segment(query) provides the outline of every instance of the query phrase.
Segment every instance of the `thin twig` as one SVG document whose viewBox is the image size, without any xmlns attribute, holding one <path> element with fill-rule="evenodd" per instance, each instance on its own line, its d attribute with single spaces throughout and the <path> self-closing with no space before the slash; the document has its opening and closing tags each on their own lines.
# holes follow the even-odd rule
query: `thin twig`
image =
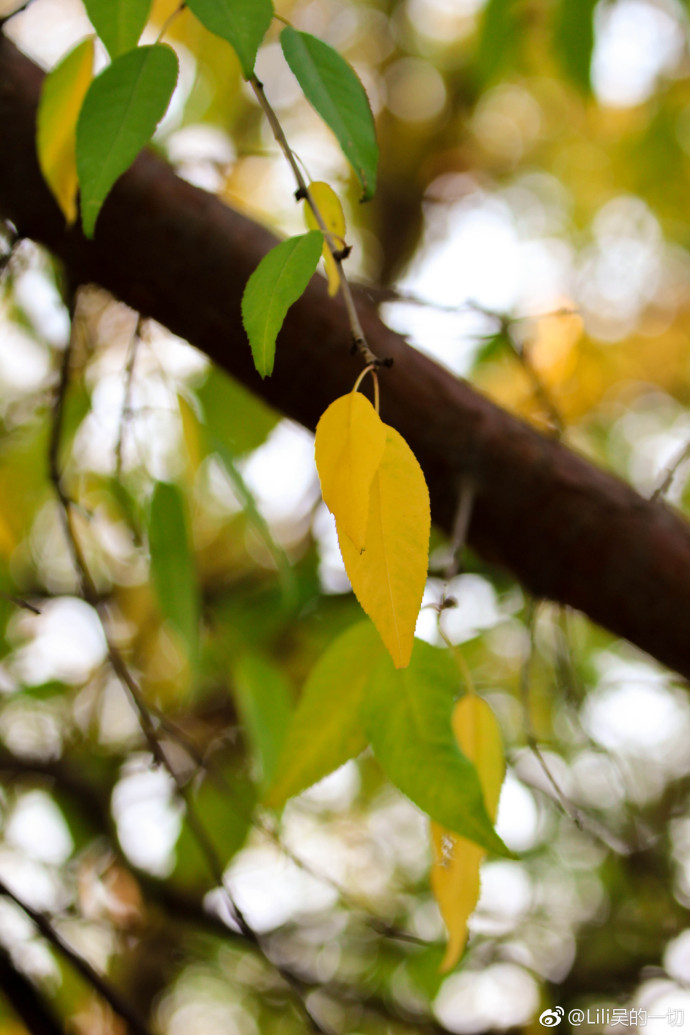
<svg viewBox="0 0 690 1035">
<path fill-rule="evenodd" d="M 22 1023 L 24 1029 L 33 1035 L 65 1035 L 63 1026 L 47 996 L 41 993 L 34 983 L 16 967 L 8 950 L 0 944 L 0 991 Z"/>
<path fill-rule="evenodd" d="M 626 856 L 641 850 L 644 845 L 638 837 L 634 843 L 626 841 L 620 837 L 589 813 L 577 812 L 580 823 L 568 814 L 570 819 L 575 822 L 579 829 L 589 834 L 617 855 Z M 563 795 L 552 789 L 545 789 L 543 782 L 537 779 L 534 773 L 527 772 L 520 766 L 521 756 L 513 754 L 510 758 L 510 763 L 521 782 L 545 795 L 559 807 L 563 808 Z"/>
<path fill-rule="evenodd" d="M 305 873 L 336 892 L 340 901 L 349 909 L 360 914 L 365 923 L 373 930 L 392 939 L 428 947 L 428 941 L 400 928 L 372 912 L 366 905 L 355 898 L 332 876 L 314 868 L 284 843 L 279 834 L 272 826 L 254 813 L 249 814 L 236 802 L 234 807 L 239 815 L 250 823 L 254 829 L 269 841 L 291 862 Z M 195 774 L 204 773 L 222 793 L 232 798 L 232 790 L 225 776 L 211 760 L 204 755 L 200 747 L 187 732 L 162 713 L 155 712 L 162 727 L 186 750 L 195 766 Z"/>
<path fill-rule="evenodd" d="M 555 436 L 560 439 L 565 432 L 565 423 L 561 413 L 551 393 L 531 361 L 528 347 L 517 342 L 513 333 L 513 325 L 523 321 L 545 319 L 549 317 L 561 317 L 577 315 L 577 310 L 566 307 L 535 316 L 512 316 L 487 308 L 472 300 L 459 304 L 441 304 L 422 299 L 412 293 L 400 292 L 396 289 L 381 289 L 371 287 L 364 289 L 374 296 L 375 300 L 404 303 L 448 313 L 476 312 L 497 324 L 497 334 L 503 337 L 514 356 L 518 359 L 531 383 L 535 397 L 543 408 L 552 425 Z"/>
<path fill-rule="evenodd" d="M 343 249 L 341 243 L 328 229 L 290 146 L 278 117 L 267 99 L 263 85 L 256 76 L 252 76 L 249 81 L 260 106 L 265 114 L 277 143 L 290 166 L 297 184 L 296 196 L 298 200 L 304 199 L 313 213 L 318 225 L 324 236 L 338 269 L 343 297 L 347 311 L 352 339 L 353 350 L 359 353 L 366 364 L 381 367 L 392 366 L 392 360 L 378 358 L 370 347 L 360 322 L 350 285 L 343 268 L 343 260 L 348 253 L 348 249 Z"/>
<path fill-rule="evenodd" d="M 690 457 L 690 442 L 688 442 L 678 452 L 666 469 L 660 482 L 650 497 L 651 501 L 656 501 L 661 497 L 665 496 L 671 487 L 673 480 L 679 469 Z"/>
<path fill-rule="evenodd" d="M 163 24 L 158 36 L 156 42 L 160 43 L 174 21 L 184 10 L 187 6 L 186 2 L 182 2 L 168 17 Z"/>
<path fill-rule="evenodd" d="M 2 230 L 2 236 L 7 239 L 6 248 L 0 255 L 0 282 L 4 278 L 10 267 L 11 261 L 19 244 L 22 240 L 10 224 L 4 223 Z M 3 249 L 5 247 L 3 241 Z"/>
<path fill-rule="evenodd" d="M 130 340 L 125 370 L 125 380 L 123 401 L 118 430 L 118 437 L 115 448 L 115 478 L 118 483 L 121 479 L 123 461 L 123 446 L 126 428 L 132 417 L 133 413 L 131 403 L 134 370 L 138 348 L 141 338 L 143 323 L 142 317 L 138 316 L 134 332 Z"/>
<path fill-rule="evenodd" d="M 463 473 L 460 478 L 458 501 L 454 518 L 449 549 L 449 558 L 444 573 L 445 582 L 450 582 L 460 571 L 460 559 L 467 537 L 476 491 L 476 482 L 469 474 Z"/>
<path fill-rule="evenodd" d="M 518 346 L 510 335 L 509 340 L 514 352 L 521 363 L 531 383 L 535 397 L 545 410 L 552 426 L 554 436 L 558 439 L 562 438 L 565 432 L 565 423 L 559 410 L 551 394 L 533 364 L 526 348 Z"/>
<path fill-rule="evenodd" d="M 520 320 L 537 319 L 533 317 L 515 317 L 499 313 L 481 306 L 475 302 L 468 302 L 468 308 L 498 322 L 498 334 L 504 338 L 514 356 L 518 359 L 531 383 L 535 397 L 545 411 L 552 425 L 555 437 L 560 439 L 565 432 L 565 423 L 558 407 L 551 393 L 532 362 L 527 345 L 520 344 L 515 338 L 512 327 Z M 552 316 L 573 315 L 574 310 L 563 308 L 547 315 Z"/>
<path fill-rule="evenodd" d="M 425 308 L 449 314 L 465 312 L 476 312 L 500 323 L 506 318 L 506 314 L 486 307 L 473 300 L 469 300 L 459 303 L 442 303 L 423 298 L 413 292 L 402 291 L 395 287 L 387 286 L 383 287 L 370 283 L 363 283 L 361 288 L 377 303 L 392 302 L 413 305 L 420 308 Z M 538 314 L 515 315 L 510 317 L 512 323 L 537 320 L 549 317 L 561 317 L 579 315 L 578 310 L 572 307 L 561 307 L 557 309 Z"/>
<path fill-rule="evenodd" d="M 583 829 L 584 824 L 580 813 L 567 798 L 559 785 L 544 758 L 532 724 L 530 704 L 530 687 L 532 666 L 536 651 L 536 620 L 538 609 L 538 603 L 530 599 L 527 606 L 527 617 L 526 622 L 529 634 L 529 651 L 520 671 L 520 690 L 527 743 L 530 750 L 536 759 L 555 795 L 555 799 L 565 813 L 575 824 L 579 829 Z"/>
<path fill-rule="evenodd" d="M 47 917 L 33 908 L 8 887 L 4 881 L 0 878 L 0 895 L 10 899 L 33 923 L 42 935 L 69 963 L 126 1023 L 135 1035 L 151 1035 L 150 1030 L 128 1003 L 107 979 L 65 941 Z"/>
<path fill-rule="evenodd" d="M 0 598 L 7 600 L 20 608 L 28 611 L 35 615 L 40 615 L 41 613 L 39 608 L 22 598 L 4 592 L 0 592 Z"/>
<path fill-rule="evenodd" d="M 99 618 L 106 644 L 108 660 L 119 681 L 127 693 L 138 715 L 141 728 L 155 761 L 168 772 L 185 807 L 188 826 L 205 860 L 213 880 L 222 891 L 230 916 L 248 943 L 254 946 L 270 966 L 278 973 L 295 995 L 297 1004 L 312 1030 L 320 1035 L 332 1035 L 312 1013 L 306 1001 L 302 984 L 292 972 L 271 960 L 258 936 L 235 901 L 225 881 L 223 866 L 209 837 L 197 814 L 189 785 L 185 783 L 168 757 L 158 736 L 153 718 L 139 686 L 110 633 L 109 618 L 105 604 L 99 597 L 73 523 L 74 504 L 64 489 L 59 463 L 59 453 L 64 416 L 64 405 L 70 372 L 72 345 L 72 335 L 64 355 L 53 408 L 53 417 L 49 446 L 49 473 L 60 507 L 64 529 L 80 584 L 82 596 L 94 609 Z"/>
</svg>

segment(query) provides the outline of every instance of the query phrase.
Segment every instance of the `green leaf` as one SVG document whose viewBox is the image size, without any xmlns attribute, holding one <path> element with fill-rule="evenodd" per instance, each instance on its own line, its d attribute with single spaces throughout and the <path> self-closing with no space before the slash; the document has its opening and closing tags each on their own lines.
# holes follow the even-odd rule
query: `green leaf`
<svg viewBox="0 0 690 1035">
<path fill-rule="evenodd" d="M 483 363 L 505 357 L 506 351 L 509 355 L 512 351 L 510 340 L 504 331 L 502 330 L 495 334 L 488 335 L 481 339 L 482 343 L 474 357 L 474 362 L 475 366 L 479 366 Z"/>
<path fill-rule="evenodd" d="M 226 443 L 236 459 L 257 448 L 263 443 L 280 418 L 279 414 L 219 368 L 213 365 L 202 385 L 195 389 L 195 393 L 202 407 L 204 422 L 209 438 Z"/>
<path fill-rule="evenodd" d="M 256 798 L 254 789 L 246 775 L 233 766 L 229 766 L 224 769 L 211 768 L 192 794 L 192 803 L 196 817 L 206 833 L 210 845 L 223 869 L 244 844 L 249 831 Z M 215 879 L 216 875 L 211 873 L 208 861 L 201 850 L 197 839 L 185 819 L 176 846 L 176 864 L 172 880 L 187 889 L 191 886 L 207 890 L 210 879 Z"/>
<path fill-rule="evenodd" d="M 271 0 L 188 0 L 187 6 L 205 27 L 211 32 L 225 40 L 233 47 L 238 56 L 244 74 L 247 79 L 252 75 L 258 49 L 271 23 L 274 12 Z"/>
<path fill-rule="evenodd" d="M 477 60 L 478 71 L 481 81 L 485 83 L 492 80 L 500 74 L 511 61 L 522 41 L 523 36 L 519 29 L 519 21 L 516 11 L 519 0 L 488 0 L 482 18 L 480 26 Z"/>
<path fill-rule="evenodd" d="M 262 260 L 247 282 L 242 301 L 242 320 L 249 339 L 256 368 L 262 377 L 270 376 L 274 367 L 276 339 L 289 308 L 304 292 L 317 266 L 322 251 L 323 237 L 321 231 L 311 231 L 305 234 L 289 238 L 272 249 Z"/>
<path fill-rule="evenodd" d="M 281 34 L 281 44 L 286 61 L 299 83 L 307 99 L 336 136 L 343 152 L 355 171 L 363 190 L 362 201 L 371 198 L 375 190 L 378 159 L 378 148 L 373 117 L 365 90 L 349 64 L 331 47 L 314 36 L 286 27 Z"/>
<path fill-rule="evenodd" d="M 360 707 L 373 670 L 386 651 L 373 625 L 367 621 L 351 626 L 331 644 L 313 668 L 305 685 L 286 737 L 273 785 L 264 801 L 268 806 L 279 807 L 290 797 L 302 791 L 363 751 L 367 743 L 360 716 Z"/>
<path fill-rule="evenodd" d="M 292 712 L 292 698 L 289 685 L 279 669 L 258 655 L 245 655 L 236 666 L 234 674 L 234 687 L 237 702 L 243 723 L 260 765 L 262 776 L 262 785 L 267 787 L 271 784 Z"/>
<path fill-rule="evenodd" d="M 188 532 L 184 500 L 181 491 L 171 483 L 158 482 L 155 487 L 151 505 L 149 525 L 149 541 L 152 579 L 161 612 L 178 634 L 189 661 L 193 665 L 197 656 L 200 603 L 198 585 L 193 555 Z"/>
<path fill-rule="evenodd" d="M 591 62 L 595 39 L 594 24 L 594 14 L 598 0 L 560 0 L 556 21 L 554 37 L 554 47 L 564 72 L 578 89 L 588 96 L 591 92 L 591 82 L 590 78 Z"/>
<path fill-rule="evenodd" d="M 135 49 L 117 58 L 92 83 L 85 98 L 77 125 L 77 167 L 81 191 L 82 222 L 85 236 L 92 237 L 99 212 L 110 190 L 121 174 L 125 172 L 152 136 L 166 110 L 177 80 L 178 66 L 176 55 L 170 47 L 158 44 Z"/>
<path fill-rule="evenodd" d="M 450 652 L 416 640 L 408 669 L 396 670 L 388 657 L 384 656 L 371 676 L 362 699 L 362 719 L 375 754 L 390 780 L 431 818 L 453 832 L 502 855 L 509 854 L 495 831 L 486 810 L 482 788 L 475 767 L 459 749 L 451 724 L 454 700 L 458 694 L 460 679 L 457 667 Z"/>
<path fill-rule="evenodd" d="M 129 50 L 136 46 L 149 17 L 152 0 L 83 0 L 89 18 L 112 58 Z"/>
</svg>

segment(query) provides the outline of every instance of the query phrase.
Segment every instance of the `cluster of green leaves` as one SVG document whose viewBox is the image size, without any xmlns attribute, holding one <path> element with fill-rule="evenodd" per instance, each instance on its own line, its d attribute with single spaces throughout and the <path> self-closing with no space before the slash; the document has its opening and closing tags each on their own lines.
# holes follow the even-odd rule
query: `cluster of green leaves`
<svg viewBox="0 0 690 1035">
<path fill-rule="evenodd" d="M 110 64 L 93 79 L 93 38 L 82 42 L 47 76 L 38 118 L 38 152 L 42 171 L 69 223 L 76 219 L 76 193 L 80 191 L 82 223 L 85 235 L 92 238 L 102 205 L 115 183 L 150 140 L 167 109 L 178 78 L 178 61 L 172 48 L 160 42 L 147 46 L 137 45 L 150 16 L 152 0 L 86 0 L 87 13 L 110 56 Z M 287 26 L 280 35 L 283 52 L 305 95 L 337 137 L 362 186 L 363 198 L 370 197 L 374 191 L 378 155 L 372 117 L 363 87 L 345 60 L 323 41 Z M 187 5 L 208 30 L 233 46 L 246 78 L 252 79 L 258 49 L 274 17 L 272 0 L 236 0 L 222 5 L 209 0 L 192 0 Z"/>
</svg>

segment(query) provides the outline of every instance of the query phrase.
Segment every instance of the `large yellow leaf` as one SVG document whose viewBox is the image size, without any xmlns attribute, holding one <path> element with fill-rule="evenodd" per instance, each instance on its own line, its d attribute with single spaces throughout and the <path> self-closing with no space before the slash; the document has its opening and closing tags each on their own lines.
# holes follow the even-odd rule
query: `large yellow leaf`
<svg viewBox="0 0 690 1035">
<path fill-rule="evenodd" d="M 78 187 L 76 160 L 76 124 L 83 101 L 93 77 L 94 37 L 89 37 L 76 46 L 49 74 L 45 79 L 39 104 L 37 120 L 37 153 L 42 174 L 66 218 L 68 224 L 74 223 L 77 217 L 76 199 Z"/>
<path fill-rule="evenodd" d="M 447 972 L 455 965 L 463 953 L 467 936 L 467 922 L 478 901 L 480 889 L 480 867 L 486 852 L 482 847 L 445 829 L 439 824 L 431 822 L 433 858 L 431 873 L 431 886 L 447 928 L 449 939 L 446 953 L 441 965 L 442 972 Z M 495 819 L 505 768 L 501 736 L 497 721 L 489 705 L 473 692 L 458 700 L 452 718 L 453 730 L 461 750 L 475 764 L 484 795 L 485 804 L 490 818 Z"/>
<path fill-rule="evenodd" d="M 359 550 L 338 524 L 340 548 L 347 573 L 358 601 L 374 623 L 397 669 L 408 666 L 412 650 L 414 631 L 426 581 L 430 527 L 429 494 L 421 468 L 406 442 L 395 429 L 385 426 L 386 436 L 383 458 L 372 480 L 364 550 Z"/>
<path fill-rule="evenodd" d="M 386 427 L 367 398 L 355 390 L 331 404 L 322 416 L 316 429 L 315 448 L 315 459 L 321 483 L 323 499 L 335 517 L 340 533 L 349 536 L 358 552 L 364 548 L 372 482 L 383 456 L 386 439 Z"/>
<path fill-rule="evenodd" d="M 339 198 L 327 183 L 320 181 L 314 181 L 309 186 L 309 192 L 323 220 L 327 230 L 335 237 L 337 249 L 343 248 L 346 229 L 345 217 Z M 324 262 L 328 280 L 328 287 L 329 295 L 334 296 L 338 291 L 340 284 L 340 276 L 337 263 L 334 259 L 328 242 L 324 240 L 323 253 Z M 319 223 L 309 205 L 305 203 L 305 219 L 308 229 L 321 229 Z"/>
</svg>

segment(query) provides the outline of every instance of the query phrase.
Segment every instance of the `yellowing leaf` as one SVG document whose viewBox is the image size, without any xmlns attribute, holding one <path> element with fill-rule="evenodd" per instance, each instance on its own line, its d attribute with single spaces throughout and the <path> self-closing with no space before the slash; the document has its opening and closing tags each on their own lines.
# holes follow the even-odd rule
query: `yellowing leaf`
<svg viewBox="0 0 690 1035">
<path fill-rule="evenodd" d="M 344 530 L 338 527 L 340 548 L 346 570 L 358 601 L 374 623 L 397 668 L 404 668 L 409 664 L 413 643 L 414 631 L 426 581 L 430 527 L 429 494 L 421 468 L 406 442 L 396 430 L 386 426 L 386 440 L 382 461 L 372 481 L 364 550 L 358 550 Z"/>
<path fill-rule="evenodd" d="M 450 652 L 415 639 L 409 666 L 397 671 L 389 656 L 383 653 L 370 676 L 361 698 L 360 713 L 363 725 L 375 755 L 389 779 L 425 813 L 448 830 L 473 841 L 502 856 L 511 855 L 499 837 L 487 812 L 481 782 L 475 765 L 459 748 L 451 723 L 460 677 L 459 670 Z"/>
<path fill-rule="evenodd" d="M 309 186 L 309 192 L 322 218 L 327 230 L 334 236 L 337 249 L 344 247 L 346 228 L 345 217 L 339 198 L 327 183 L 320 181 L 314 181 Z M 322 255 L 328 279 L 328 287 L 329 295 L 335 296 L 340 286 L 340 275 L 337 264 L 332 254 L 328 241 L 324 240 Z M 318 220 L 309 206 L 305 201 L 305 219 L 308 229 L 321 229 Z"/>
<path fill-rule="evenodd" d="M 9 558 L 16 548 L 18 541 L 10 523 L 6 517 L 3 503 L 3 509 L 0 513 L 0 557 Z"/>
<path fill-rule="evenodd" d="M 76 124 L 83 101 L 93 77 L 94 37 L 89 37 L 80 43 L 47 75 L 43 85 L 37 116 L 37 153 L 42 174 L 66 218 L 68 224 L 74 223 L 77 217 L 76 199 L 78 187 L 76 160 Z"/>
<path fill-rule="evenodd" d="M 365 749 L 367 742 L 360 716 L 360 706 L 373 670 L 385 652 L 382 643 L 370 621 L 361 621 L 343 632 L 331 643 L 309 674 L 297 707 L 292 717 L 277 764 L 274 782 L 263 802 L 270 807 L 281 807 L 289 797 L 301 792 Z"/>
<path fill-rule="evenodd" d="M 386 439 L 386 427 L 367 398 L 355 390 L 331 404 L 322 416 L 316 429 L 315 457 L 325 503 L 334 515 L 340 532 L 348 536 L 358 551 L 364 548 L 372 482 L 383 456 Z"/>
<path fill-rule="evenodd" d="M 197 416 L 188 400 L 178 393 L 177 399 L 181 422 L 182 436 L 186 451 L 188 480 L 192 482 L 204 457 L 201 432 Z"/>
<path fill-rule="evenodd" d="M 449 939 L 446 953 L 441 965 L 442 973 L 450 970 L 461 957 L 467 939 L 467 922 L 478 901 L 480 888 L 480 866 L 486 853 L 484 848 L 445 829 L 439 823 L 431 822 L 433 861 L 430 878 L 432 890 L 448 930 Z M 495 819 L 505 768 L 500 730 L 492 710 L 483 699 L 472 693 L 460 699 L 455 706 L 452 722 L 454 732 L 461 750 L 475 765 L 483 791 L 486 808 L 491 820 Z"/>
</svg>

